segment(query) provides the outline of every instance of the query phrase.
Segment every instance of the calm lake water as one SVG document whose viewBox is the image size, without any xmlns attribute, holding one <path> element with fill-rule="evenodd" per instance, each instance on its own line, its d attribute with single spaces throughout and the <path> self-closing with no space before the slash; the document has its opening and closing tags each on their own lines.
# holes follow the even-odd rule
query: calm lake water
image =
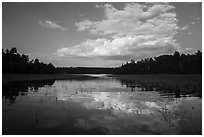
<svg viewBox="0 0 204 137">
<path fill-rule="evenodd" d="M 3 85 L 2 114 L 2 134 L 9 134 L 78 134 L 110 134 L 108 135 L 117 134 L 123 135 L 134 134 L 136 135 L 141 134 L 202 134 L 202 99 L 201 95 L 202 91 L 194 91 L 198 89 L 192 85 L 184 85 L 175 90 L 170 84 L 163 84 L 159 83 L 155 84 L 149 83 L 139 83 L 133 80 L 124 80 L 104 75 L 93 75 L 96 77 L 84 80 L 55 80 L 45 81 L 23 82 L 14 82 L 7 85 Z"/>
</svg>

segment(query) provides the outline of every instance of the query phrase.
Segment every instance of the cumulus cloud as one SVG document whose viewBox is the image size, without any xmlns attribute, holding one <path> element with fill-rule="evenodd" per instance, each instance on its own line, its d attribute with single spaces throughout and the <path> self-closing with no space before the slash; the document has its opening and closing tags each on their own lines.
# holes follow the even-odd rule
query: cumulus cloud
<svg viewBox="0 0 204 137">
<path fill-rule="evenodd" d="M 147 53 L 152 52 L 157 53 L 161 53 L 165 52 L 170 53 L 176 50 L 179 50 L 179 46 L 175 43 L 174 42 L 171 37 L 162 37 L 158 38 L 153 35 L 145 36 L 147 35 L 139 35 L 141 36 L 134 37 L 130 36 L 122 37 L 115 38 L 111 40 L 104 39 L 88 40 L 79 44 L 75 46 L 66 48 L 66 47 L 57 50 L 56 55 L 63 56 L 67 55 L 71 55 L 73 56 L 75 55 L 83 57 L 99 57 L 105 59 L 112 59 L 116 60 L 124 58 L 124 60 L 129 60 L 129 59 L 137 57 L 138 58 L 142 51 L 143 52 Z"/>
<path fill-rule="evenodd" d="M 122 36 L 127 35 L 134 35 L 145 34 L 158 33 L 162 34 L 163 33 L 168 33 L 168 31 L 171 31 L 171 33 L 175 33 L 177 28 L 178 28 L 176 22 L 177 22 L 176 15 L 174 12 L 166 12 L 174 9 L 174 7 L 170 5 L 162 4 L 154 5 L 150 7 L 147 7 L 147 6 L 134 3 L 135 4 L 127 4 L 124 8 L 123 10 L 118 10 L 111 5 L 107 4 L 103 6 L 105 13 L 105 15 L 106 19 L 99 21 L 94 22 L 89 20 L 85 20 L 81 22 L 76 23 L 76 27 L 77 26 L 79 31 L 82 31 L 87 30 L 94 34 L 104 34 L 102 35 L 110 34 Z M 148 11 L 143 11 L 146 9 Z"/>
<path fill-rule="evenodd" d="M 66 47 L 57 50 L 56 54 L 60 56 L 64 56 L 69 55 L 85 57 L 100 57 L 104 59 L 111 59 L 116 60 L 120 57 L 121 61 L 124 56 L 124 59 L 131 58 L 135 58 L 142 54 L 157 54 L 168 53 L 177 50 L 181 47 L 175 41 L 174 37 L 178 30 L 177 21 L 176 14 L 173 10 L 175 7 L 166 3 L 156 3 L 152 5 L 144 5 L 136 3 L 132 3 L 130 4 L 126 4 L 123 9 L 119 10 L 109 4 L 101 5 L 96 5 L 96 8 L 103 8 L 105 15 L 104 20 L 96 21 L 86 20 L 79 22 L 75 23 L 78 31 L 87 31 L 95 35 L 102 35 L 106 38 L 100 38 L 93 40 L 87 40 L 77 45 L 70 47 Z"/>
<path fill-rule="evenodd" d="M 38 21 L 38 22 L 41 26 L 49 29 L 50 27 L 50 29 L 59 30 L 63 32 L 67 30 L 68 29 L 59 25 L 55 22 L 53 22 L 49 20 L 44 20 L 42 21 Z"/>
</svg>

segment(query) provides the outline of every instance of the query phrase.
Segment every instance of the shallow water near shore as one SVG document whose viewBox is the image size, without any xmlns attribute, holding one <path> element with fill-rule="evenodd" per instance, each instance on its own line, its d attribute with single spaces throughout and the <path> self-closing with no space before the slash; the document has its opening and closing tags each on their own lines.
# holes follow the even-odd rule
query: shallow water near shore
<svg viewBox="0 0 204 137">
<path fill-rule="evenodd" d="M 199 90 L 197 84 L 187 85 L 174 85 L 166 83 L 142 82 L 135 81 L 132 79 L 121 79 L 113 76 L 105 75 L 94 75 L 94 79 L 56 80 L 43 81 L 21 82 L 13 82 L 3 85 L 2 114 L 2 134 L 26 134 L 30 135 L 35 134 L 81 134 L 79 135 L 90 134 L 128 135 L 131 134 L 135 135 L 144 134 L 202 134 L 202 91 Z"/>
</svg>

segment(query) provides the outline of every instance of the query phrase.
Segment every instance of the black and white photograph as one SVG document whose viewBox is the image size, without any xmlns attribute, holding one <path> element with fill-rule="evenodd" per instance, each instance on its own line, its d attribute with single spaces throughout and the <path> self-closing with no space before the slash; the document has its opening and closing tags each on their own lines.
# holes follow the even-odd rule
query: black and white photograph
<svg viewBox="0 0 204 137">
<path fill-rule="evenodd" d="M 113 1 L 77 2 L 72 1 L 62 2 L 11 2 L 3 1 L 2 6 L 2 104 L 2 135 L 202 135 L 202 2 L 170 2 L 166 1 L 162 2 Z"/>
</svg>

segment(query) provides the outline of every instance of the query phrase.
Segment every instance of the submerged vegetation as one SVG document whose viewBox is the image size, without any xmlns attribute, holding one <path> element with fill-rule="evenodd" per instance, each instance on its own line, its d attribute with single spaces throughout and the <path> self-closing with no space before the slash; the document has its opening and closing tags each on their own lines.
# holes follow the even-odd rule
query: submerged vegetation
<svg viewBox="0 0 204 137">
<path fill-rule="evenodd" d="M 123 64 L 119 67 L 112 68 L 90 67 L 58 67 L 56 68 L 52 63 L 46 64 L 42 62 L 41 62 L 37 59 L 33 60 L 29 60 L 29 59 L 28 55 L 23 55 L 25 54 L 20 55 L 15 47 L 10 50 L 6 49 L 5 51 L 3 48 L 2 52 L 3 74 L 15 74 L 19 73 L 30 74 L 44 74 L 42 73 L 49 74 L 57 73 L 76 74 L 201 74 L 202 72 L 202 52 L 198 51 L 194 54 L 190 55 L 180 54 L 180 53 L 176 51 L 173 55 L 161 55 L 157 57 L 144 59 L 141 60 L 136 62 L 137 61 L 132 60 Z"/>
</svg>

